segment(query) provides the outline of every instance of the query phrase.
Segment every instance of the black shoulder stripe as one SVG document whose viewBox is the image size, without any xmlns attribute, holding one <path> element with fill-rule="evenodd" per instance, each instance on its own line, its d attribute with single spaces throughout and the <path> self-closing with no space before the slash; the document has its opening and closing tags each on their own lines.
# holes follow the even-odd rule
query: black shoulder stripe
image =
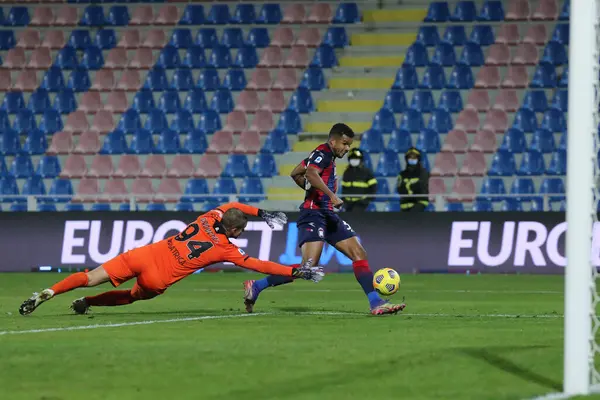
<svg viewBox="0 0 600 400">
<path fill-rule="evenodd" d="M 251 257 L 247 255 L 244 259 L 245 262 L 248 258 L 249 258 Z"/>
<path fill-rule="evenodd" d="M 219 208 L 215 208 L 215 210 L 220 211 L 221 213 L 225 213 L 224 212 L 223 210 Z"/>
</svg>

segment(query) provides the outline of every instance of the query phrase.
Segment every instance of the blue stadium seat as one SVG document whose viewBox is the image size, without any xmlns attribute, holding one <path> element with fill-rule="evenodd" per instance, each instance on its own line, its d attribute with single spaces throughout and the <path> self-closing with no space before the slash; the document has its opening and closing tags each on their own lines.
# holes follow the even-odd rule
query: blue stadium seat
<svg viewBox="0 0 600 400">
<path fill-rule="evenodd" d="M 30 195 L 34 196 L 39 195 L 46 195 L 46 189 L 42 178 L 38 176 L 30 176 L 25 182 L 21 191 L 21 194 L 26 196 Z M 47 204 L 49 203 L 42 202 L 42 204 Z"/>
<path fill-rule="evenodd" d="M 208 61 L 208 65 L 214 68 L 228 68 L 232 65 L 232 61 L 230 52 L 228 48 L 224 46 L 220 45 L 213 48 L 210 56 Z"/>
<path fill-rule="evenodd" d="M 386 178 L 381 178 L 377 179 L 377 186 L 376 195 L 381 196 L 386 196 L 384 197 L 376 197 L 372 200 L 375 202 L 381 202 L 394 201 L 395 199 L 390 197 L 391 192 Z"/>
<path fill-rule="evenodd" d="M 345 28 L 342 26 L 331 26 L 327 31 L 323 39 L 323 44 L 328 45 L 334 48 L 343 48 L 349 45 L 349 39 L 346 32 Z"/>
<path fill-rule="evenodd" d="M 425 66 L 429 64 L 428 53 L 426 46 L 420 43 L 414 42 L 409 48 L 406 53 L 405 58 L 403 65 L 406 65 L 416 67 L 421 67 Z"/>
<path fill-rule="evenodd" d="M 237 194 L 237 190 L 233 179 L 228 177 L 220 177 L 216 182 L 213 188 L 212 194 L 215 195 L 224 195 L 224 196 L 210 199 L 211 202 L 223 203 L 231 201 L 229 195 L 233 195 Z"/>
<path fill-rule="evenodd" d="M 26 212 L 28 211 L 28 207 L 26 203 L 21 203 L 15 202 L 10 205 L 10 212 Z"/>
<path fill-rule="evenodd" d="M 167 46 L 177 49 L 186 49 L 194 45 L 194 40 L 190 29 L 184 28 L 177 28 L 174 29 L 169 42 Z"/>
<path fill-rule="evenodd" d="M 146 89 L 147 90 L 141 90 L 135 94 L 132 104 L 131 108 L 141 113 L 147 113 L 155 108 L 155 104 L 153 96 L 151 91 Z"/>
<path fill-rule="evenodd" d="M 148 112 L 144 127 L 144 129 L 152 133 L 159 133 L 164 130 L 168 129 L 168 122 L 165 114 L 162 110 L 156 109 L 152 109 Z"/>
<path fill-rule="evenodd" d="M 363 165 L 367 168 L 371 170 L 373 170 L 373 165 L 372 160 L 370 154 L 364 154 L 363 161 Z"/>
<path fill-rule="evenodd" d="M 278 171 L 275 159 L 273 155 L 269 153 L 262 153 L 258 154 L 254 161 L 252 168 L 251 175 L 259 177 L 272 177 L 278 175 Z"/>
<path fill-rule="evenodd" d="M 27 178 L 33 175 L 34 171 L 33 164 L 29 155 L 25 154 L 17 154 L 13 160 L 9 169 L 9 173 L 16 178 Z"/>
<path fill-rule="evenodd" d="M 521 202 L 514 199 L 506 199 L 506 200 L 502 202 L 501 209 L 501 211 L 508 212 L 521 212 L 523 211 Z"/>
<path fill-rule="evenodd" d="M 468 42 L 463 48 L 458 64 L 472 66 L 482 66 L 484 63 L 484 55 L 481 47 L 474 43 Z"/>
<path fill-rule="evenodd" d="M 51 92 L 55 92 L 59 91 L 64 90 L 65 86 L 64 79 L 61 68 L 55 66 L 51 66 L 45 73 L 41 83 L 40 88 L 45 89 Z"/>
<path fill-rule="evenodd" d="M 309 113 L 315 110 L 310 90 L 304 87 L 299 87 L 292 95 L 289 102 L 288 109 L 301 113 Z"/>
<path fill-rule="evenodd" d="M 400 164 L 397 153 L 389 150 L 387 150 L 381 154 L 375 171 L 375 176 L 380 177 L 397 177 L 401 170 Z"/>
<path fill-rule="evenodd" d="M 416 70 L 413 66 L 404 65 L 398 69 L 392 89 L 413 90 L 417 88 L 418 82 L 418 78 Z"/>
<path fill-rule="evenodd" d="M 5 25 L 12 26 L 25 26 L 29 24 L 30 20 L 29 12 L 27 7 L 16 6 L 11 8 L 5 20 Z"/>
<path fill-rule="evenodd" d="M 22 152 L 26 154 L 33 155 L 39 155 L 44 154 L 48 146 L 46 138 L 46 134 L 40 130 L 34 130 L 29 132 L 22 148 Z"/>
<path fill-rule="evenodd" d="M 99 26 L 108 25 L 104 15 L 103 6 L 89 6 L 84 9 L 82 18 L 78 25 L 89 26 Z"/>
<path fill-rule="evenodd" d="M 357 3 L 340 3 L 336 11 L 332 23 L 357 23 L 361 20 L 359 11 Z"/>
<path fill-rule="evenodd" d="M 480 195 L 482 195 L 477 198 L 493 202 L 503 201 L 505 198 L 506 191 L 503 179 L 501 178 L 485 178 L 482 183 L 480 191 Z"/>
<path fill-rule="evenodd" d="M 40 114 L 47 110 L 51 108 L 50 99 L 48 95 L 48 91 L 45 89 L 38 89 L 32 93 L 29 99 L 27 106 L 28 109 L 37 114 Z"/>
<path fill-rule="evenodd" d="M 229 89 L 219 88 L 214 94 L 211 101 L 210 108 L 220 113 L 228 113 L 232 111 L 234 107 L 234 102 L 233 97 Z"/>
<path fill-rule="evenodd" d="M 146 211 L 160 212 L 165 211 L 166 211 L 166 205 L 163 203 L 148 203 L 146 207 Z"/>
<path fill-rule="evenodd" d="M 443 36 L 442 41 L 447 42 L 455 46 L 464 46 L 467 42 L 467 37 L 465 27 L 462 25 L 451 25 L 446 28 Z"/>
<path fill-rule="evenodd" d="M 1 155 L 0 158 L 0 178 L 7 176 L 9 176 L 9 173 L 3 157 Z"/>
<path fill-rule="evenodd" d="M 512 182 L 510 193 L 513 195 L 533 195 L 536 193 L 534 183 L 531 178 L 517 178 Z M 523 201 L 530 200 L 534 197 L 528 196 L 517 196 L 514 198 L 518 201 Z"/>
<path fill-rule="evenodd" d="M 448 21 L 450 17 L 450 13 L 448 3 L 449 2 L 430 2 L 427 14 L 423 22 L 444 22 Z"/>
<path fill-rule="evenodd" d="M 133 133 L 137 130 L 142 128 L 141 123 L 140 117 L 138 112 L 132 109 L 130 109 L 121 115 L 121 118 L 118 124 L 117 129 L 123 132 L 129 133 Z"/>
<path fill-rule="evenodd" d="M 165 154 L 177 154 L 181 152 L 181 147 L 179 137 L 179 133 L 172 131 L 168 129 L 160 132 L 155 150 L 156 153 Z"/>
<path fill-rule="evenodd" d="M 568 65 L 567 65 L 563 68 L 563 72 L 560 78 L 558 85 L 559 88 L 567 88 L 568 86 Z"/>
<path fill-rule="evenodd" d="M 20 150 L 20 142 L 18 133 L 13 130 L 5 130 L 2 132 L 0 132 L 0 155 L 12 155 L 17 154 Z"/>
<path fill-rule="evenodd" d="M 547 44 L 542 57 L 540 61 L 541 64 L 562 65 L 568 63 L 568 55 L 565 46 L 557 42 L 552 42 L 552 41 Z"/>
<path fill-rule="evenodd" d="M 392 201 L 385 204 L 384 212 L 400 212 L 401 210 L 399 201 L 395 200 L 397 201 Z"/>
<path fill-rule="evenodd" d="M 159 109 L 166 113 L 174 113 L 182 108 L 179 96 L 179 92 L 175 90 L 168 90 L 164 91 L 159 99 L 158 106 Z"/>
<path fill-rule="evenodd" d="M 11 30 L 2 30 L 4 31 L 0 31 L 0 50 L 7 50 L 12 48 L 15 46 L 16 42 L 15 36 L 13 31 Z"/>
<path fill-rule="evenodd" d="M 11 203 L 19 199 L 15 196 L 19 194 L 17 183 L 14 177 L 10 176 L 5 176 L 7 177 L 0 178 L 0 200 L 6 203 Z"/>
<path fill-rule="evenodd" d="M 549 175 L 557 175 L 559 176 L 566 175 L 567 171 L 567 152 L 564 150 L 558 150 L 552 154 L 546 174 Z"/>
<path fill-rule="evenodd" d="M 73 188 L 70 179 L 54 179 L 48 192 L 49 195 L 54 196 L 52 200 L 59 203 L 66 203 L 70 201 L 73 194 Z"/>
<path fill-rule="evenodd" d="M 7 112 L 6 111 L 0 110 L 0 133 L 11 129 L 10 124 L 9 116 Z"/>
<path fill-rule="evenodd" d="M 46 110 L 43 114 L 40 122 L 39 129 L 44 135 L 48 134 L 50 135 L 60 131 L 63 129 L 63 125 L 62 118 L 59 112 L 51 109 L 52 110 Z"/>
<path fill-rule="evenodd" d="M 491 25 L 475 25 L 472 30 L 468 42 L 476 44 L 480 46 L 487 46 L 495 43 L 495 37 Z"/>
<path fill-rule="evenodd" d="M 198 31 L 196 38 L 196 45 L 205 48 L 212 48 L 218 45 L 218 40 L 216 30 L 213 28 L 203 28 Z"/>
<path fill-rule="evenodd" d="M 252 28 L 248 34 L 246 42 L 247 45 L 252 46 L 258 48 L 264 48 L 269 46 L 270 40 L 269 33 L 267 28 L 259 27 L 255 27 L 257 28 Z"/>
<path fill-rule="evenodd" d="M 456 63 L 456 55 L 453 47 L 451 44 L 444 42 L 438 44 L 435 48 L 434 53 L 431 59 L 430 63 L 433 65 L 450 66 L 454 66 Z"/>
<path fill-rule="evenodd" d="M 300 87 L 304 87 L 310 90 L 319 91 L 325 88 L 326 84 L 325 81 L 325 77 L 323 72 L 321 68 L 309 68 L 304 71 L 303 78 L 300 84 Z"/>
<path fill-rule="evenodd" d="M 182 202 L 202 202 L 206 200 L 209 193 L 209 188 L 206 179 L 190 179 L 186 184 L 184 191 L 184 196 L 179 200 Z"/>
<path fill-rule="evenodd" d="M 456 113 L 462 111 L 463 107 L 462 97 L 461 96 L 460 91 L 454 90 L 445 90 L 440 95 L 438 104 L 437 109 L 442 110 L 453 113 Z"/>
<path fill-rule="evenodd" d="M 201 115 L 197 126 L 198 130 L 204 133 L 213 133 L 217 131 L 222 129 L 222 125 L 219 114 L 213 110 L 205 110 Z"/>
<path fill-rule="evenodd" d="M 228 48 L 239 48 L 244 46 L 244 39 L 242 29 L 237 27 L 233 27 L 231 28 L 225 28 L 222 35 L 221 40 L 222 45 Z"/>
<path fill-rule="evenodd" d="M 464 206 L 464 204 L 459 202 L 454 202 L 450 203 L 446 203 L 444 207 L 444 210 L 447 212 L 461 212 L 465 211 Z"/>
<path fill-rule="evenodd" d="M 493 176 L 511 176 L 515 174 L 516 170 L 515 162 L 513 154 L 505 151 L 499 151 L 494 154 L 491 165 L 488 171 L 488 175 Z"/>
<path fill-rule="evenodd" d="M 175 205 L 175 211 L 180 212 L 192 212 L 196 211 L 194 209 L 193 203 L 179 202 Z"/>
<path fill-rule="evenodd" d="M 132 211 L 130 203 L 126 202 L 128 203 L 122 203 L 118 205 L 118 211 L 127 212 Z M 134 212 L 135 211 L 140 211 L 138 206 L 136 203 L 135 208 Z M 112 209 L 113 208 L 109 209 L 112 210 Z"/>
<path fill-rule="evenodd" d="M 537 112 L 545 112 L 548 107 L 548 103 L 545 91 L 541 90 L 535 90 L 526 92 L 522 101 L 521 109 L 526 109 Z"/>
<path fill-rule="evenodd" d="M 111 49 L 115 47 L 117 43 L 116 35 L 114 29 L 101 29 L 96 32 L 95 38 L 95 44 L 98 48 L 106 50 Z"/>
<path fill-rule="evenodd" d="M 129 150 L 126 138 L 124 132 L 120 130 L 115 130 L 107 135 L 104 140 L 103 145 L 100 151 L 100 154 L 111 154 L 109 155 L 118 154 L 124 154 L 129 152 Z"/>
<path fill-rule="evenodd" d="M 197 4 L 188 4 L 184 10 L 182 17 L 179 22 L 179 25 L 203 25 L 205 21 L 204 14 L 204 9 L 203 5 Z"/>
<path fill-rule="evenodd" d="M 9 113 L 17 113 L 20 109 L 25 108 L 25 101 L 22 92 L 18 91 L 11 92 L 6 92 L 3 100 L 0 109 L 4 110 Z"/>
<path fill-rule="evenodd" d="M 421 131 L 417 139 L 415 147 L 420 150 L 427 153 L 436 153 L 440 151 L 441 147 L 440 140 L 438 132 L 433 129 L 426 129 Z"/>
<path fill-rule="evenodd" d="M 492 203 L 490 201 L 482 199 L 479 199 L 475 201 L 475 202 L 472 209 L 474 212 L 490 212 L 494 211 Z"/>
<path fill-rule="evenodd" d="M 413 146 L 412 141 L 411 133 L 405 130 L 396 130 L 391 133 L 387 148 L 388 150 L 393 151 L 397 153 L 405 153 L 409 148 Z"/>
<path fill-rule="evenodd" d="M 538 127 L 537 119 L 534 111 L 527 109 L 522 108 L 517 111 L 514 116 L 514 120 L 511 128 L 517 129 L 524 132 L 534 132 Z"/>
<path fill-rule="evenodd" d="M 201 46 L 194 45 L 187 49 L 186 53 L 182 62 L 182 67 L 191 68 L 204 68 L 206 65 L 206 59 L 204 50 Z"/>
<path fill-rule="evenodd" d="M 564 132 L 560 137 L 558 148 L 558 150 L 565 150 L 566 152 L 567 146 L 567 132 Z"/>
<path fill-rule="evenodd" d="M 374 115 L 372 123 L 371 130 L 373 130 L 384 133 L 391 133 L 396 127 L 396 123 L 394 115 L 389 109 L 382 108 Z"/>
<path fill-rule="evenodd" d="M 328 68 L 332 68 L 338 65 L 338 61 L 333 47 L 323 44 L 316 49 L 313 59 L 310 64 L 311 67 Z"/>
<path fill-rule="evenodd" d="M 224 25 L 228 24 L 231 19 L 229 8 L 228 4 L 213 4 L 207 16 L 206 21 L 207 24 Z"/>
<path fill-rule="evenodd" d="M 77 68 L 72 71 L 67 81 L 67 88 L 75 92 L 83 92 L 88 91 L 91 86 L 91 81 L 88 72 L 86 68 Z"/>
<path fill-rule="evenodd" d="M 130 17 L 127 6 L 113 6 L 108 10 L 108 15 L 106 21 L 108 25 L 115 26 L 127 26 L 129 23 Z"/>
<path fill-rule="evenodd" d="M 425 128 L 423 117 L 421 113 L 415 110 L 411 110 L 409 109 L 403 114 L 400 123 L 400 127 L 399 125 L 400 130 L 405 130 L 412 133 L 418 133 Z"/>
<path fill-rule="evenodd" d="M 534 132 L 532 140 L 530 146 L 529 145 L 530 150 L 534 150 L 543 153 L 553 153 L 556 149 L 555 141 L 553 132 L 545 129 L 539 129 Z"/>
<path fill-rule="evenodd" d="M 475 5 L 473 1 L 460 1 L 456 3 L 454 11 L 450 17 L 450 21 L 457 22 L 470 22 L 475 20 L 477 13 Z"/>
<path fill-rule="evenodd" d="M 429 162 L 429 158 L 425 152 L 423 151 L 422 150 L 421 159 L 421 164 L 423 168 L 429 171 L 431 170 L 431 167 Z M 431 211 L 433 211 L 432 209 Z"/>
<path fill-rule="evenodd" d="M 383 108 L 385 108 L 395 113 L 401 113 L 405 111 L 407 107 L 407 102 L 406 97 L 403 91 L 399 90 L 390 90 L 386 95 L 384 102 Z M 413 97 L 413 103 L 414 101 L 414 95 Z M 416 94 L 420 92 L 415 92 Z"/>
<path fill-rule="evenodd" d="M 567 123 L 564 114 L 560 111 L 556 109 L 548 109 L 544 114 L 540 127 L 554 132 L 565 132 L 567 129 Z"/>
<path fill-rule="evenodd" d="M 197 87 L 205 90 L 206 91 L 215 91 L 221 86 L 217 69 L 211 68 L 207 68 L 200 71 Z"/>
<path fill-rule="evenodd" d="M 112 211 L 112 208 L 110 203 L 93 203 L 91 206 L 90 211 L 95 212 L 105 212 Z"/>
<path fill-rule="evenodd" d="M 290 110 L 286 110 L 280 114 L 280 118 L 277 127 L 277 129 L 288 134 L 296 134 L 302 131 L 302 125 L 300 116 L 297 112 Z"/>
<path fill-rule="evenodd" d="M 563 4 L 563 6 L 560 13 L 559 18 L 560 21 L 569 21 L 570 17 L 570 1 L 565 1 Z"/>
<path fill-rule="evenodd" d="M 74 92 L 68 89 L 65 89 L 59 92 L 58 92 L 54 100 L 53 107 L 54 109 L 63 114 L 68 114 L 74 111 L 77 107 L 77 103 Z"/>
<path fill-rule="evenodd" d="M 129 153 L 134 154 L 151 154 L 155 152 L 155 147 L 151 130 L 145 129 L 138 129 L 134 134 L 130 146 Z M 161 131 L 155 130 L 156 134 Z M 166 119 L 165 122 L 166 125 Z"/>
<path fill-rule="evenodd" d="M 258 17 L 256 20 L 256 23 L 261 24 L 279 24 L 282 18 L 282 12 L 279 3 L 265 3 L 259 12 Z"/>
<path fill-rule="evenodd" d="M 561 112 L 567 112 L 568 110 L 568 91 L 566 90 L 557 90 L 555 93 L 550 106 L 551 108 L 559 110 Z M 544 111 L 546 110 L 541 110 Z"/>
<path fill-rule="evenodd" d="M 194 131 L 195 129 L 193 117 L 190 111 L 186 110 L 178 110 L 175 114 L 171 122 L 170 129 L 180 134 Z"/>
<path fill-rule="evenodd" d="M 287 134 L 278 130 L 273 130 L 268 134 L 262 147 L 261 152 L 267 153 L 271 153 L 282 154 L 290 151 L 289 143 L 287 138 Z"/>
<path fill-rule="evenodd" d="M 552 88 L 556 87 L 557 80 L 556 73 L 554 66 L 549 64 L 539 64 L 535 71 L 529 87 L 536 88 Z"/>
<path fill-rule="evenodd" d="M 553 32 L 551 39 L 552 42 L 556 42 L 561 44 L 564 45 L 569 45 L 570 32 L 569 28 L 569 24 L 557 24 Z"/>
<path fill-rule="evenodd" d="M 486 0 L 482 7 L 478 16 L 476 20 L 483 21 L 504 21 L 505 15 L 503 6 L 502 1 L 492 0 Z"/>
<path fill-rule="evenodd" d="M 166 69 L 174 69 L 178 68 L 181 64 L 181 60 L 177 48 L 172 46 L 168 45 L 163 48 L 159 55 L 158 59 L 154 67 L 158 67 Z"/>
<path fill-rule="evenodd" d="M 45 155 L 40 158 L 37 168 L 35 173 L 43 178 L 55 178 L 59 176 L 61 169 L 59 158 L 57 156 L 49 155 Z"/>
<path fill-rule="evenodd" d="M 450 113 L 444 110 L 437 109 L 433 111 L 430 117 L 427 128 L 436 132 L 441 133 L 447 133 L 451 130 L 453 126 L 453 122 Z"/>
<path fill-rule="evenodd" d="M 12 129 L 19 133 L 26 133 L 32 130 L 37 129 L 37 126 L 34 114 L 30 110 L 26 109 L 21 109 L 16 115 L 14 120 Z"/>
<path fill-rule="evenodd" d="M 466 65 L 456 65 L 450 74 L 446 87 L 450 89 L 469 89 L 473 88 L 474 84 L 474 77 L 472 71 L 470 67 Z"/>
<path fill-rule="evenodd" d="M 416 41 L 428 47 L 432 47 L 437 45 L 441 41 L 439 33 L 437 27 L 432 25 L 428 26 L 421 26 L 418 32 Z"/>
<path fill-rule="evenodd" d="M 199 113 L 203 112 L 208 108 L 204 91 L 205 90 L 196 88 L 189 91 L 184 102 L 183 108 L 190 111 L 194 113 Z"/>
<path fill-rule="evenodd" d="M 237 52 L 233 65 L 237 67 L 244 68 L 255 68 L 259 61 L 256 49 L 255 47 L 244 45 L 243 44 Z"/>
<path fill-rule="evenodd" d="M 553 194 L 559 196 L 549 196 L 549 201 L 560 201 L 565 199 L 565 196 L 559 195 L 565 193 L 565 186 L 562 178 L 547 178 L 542 181 L 539 193 L 543 195 L 546 194 Z"/>
<path fill-rule="evenodd" d="M 182 153 L 197 154 L 201 154 L 205 152 L 208 146 L 205 133 L 199 130 L 195 130 L 187 134 L 181 151 Z"/>
<path fill-rule="evenodd" d="M 382 133 L 379 130 L 371 129 L 364 132 L 361 136 L 360 149 L 368 153 L 379 153 L 384 151 L 385 146 Z"/>
<path fill-rule="evenodd" d="M 64 208 L 64 211 L 71 212 L 81 212 L 85 211 L 85 208 L 83 203 L 67 203 Z"/>
<path fill-rule="evenodd" d="M 194 84 L 193 77 L 191 70 L 186 68 L 181 68 L 174 71 L 170 83 L 169 88 L 180 91 L 186 91 L 190 90 L 194 88 Z"/>
<path fill-rule="evenodd" d="M 424 89 L 431 89 L 438 90 L 443 89 L 446 85 L 446 81 L 443 67 L 435 65 L 429 65 L 425 70 L 421 83 L 419 84 L 419 88 Z"/>
<path fill-rule="evenodd" d="M 70 46 L 78 50 L 83 50 L 87 48 L 92 45 L 92 40 L 90 35 L 90 31 L 86 29 L 76 29 L 71 32 L 66 46 Z"/>
<path fill-rule="evenodd" d="M 56 69 L 60 71 L 61 69 L 66 70 L 74 69 L 78 67 L 78 61 L 76 51 L 73 47 L 67 46 L 61 49 L 58 53 L 56 57 L 54 64 L 55 67 L 60 67 Z"/>
<path fill-rule="evenodd" d="M 168 84 L 167 77 L 164 68 L 154 68 L 149 71 L 142 89 L 149 89 L 153 91 L 163 91 L 168 89 Z"/>
<path fill-rule="evenodd" d="M 545 171 L 545 164 L 542 152 L 534 151 L 531 150 L 524 153 L 521 163 L 516 175 L 523 176 L 536 176 L 543 175 Z"/>
</svg>

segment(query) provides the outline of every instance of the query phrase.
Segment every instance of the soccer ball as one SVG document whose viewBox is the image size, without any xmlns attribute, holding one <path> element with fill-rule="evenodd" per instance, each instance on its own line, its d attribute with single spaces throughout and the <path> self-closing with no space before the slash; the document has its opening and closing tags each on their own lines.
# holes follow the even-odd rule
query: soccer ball
<svg viewBox="0 0 600 400">
<path fill-rule="evenodd" d="M 394 270 L 390 268 L 383 268 L 374 273 L 373 284 L 374 288 L 379 294 L 388 296 L 396 293 L 399 288 L 401 282 L 399 274 Z"/>
</svg>

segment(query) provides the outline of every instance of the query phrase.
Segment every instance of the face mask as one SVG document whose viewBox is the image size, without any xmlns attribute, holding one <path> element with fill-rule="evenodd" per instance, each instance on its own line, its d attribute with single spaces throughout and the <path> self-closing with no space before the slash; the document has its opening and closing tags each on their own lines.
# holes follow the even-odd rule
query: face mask
<svg viewBox="0 0 600 400">
<path fill-rule="evenodd" d="M 360 165 L 360 160 L 358 159 L 351 159 L 350 161 L 349 159 L 349 163 L 352 167 L 356 167 Z"/>
<path fill-rule="evenodd" d="M 408 159 L 408 164 L 412 166 L 414 166 L 418 164 L 418 159 Z"/>
</svg>

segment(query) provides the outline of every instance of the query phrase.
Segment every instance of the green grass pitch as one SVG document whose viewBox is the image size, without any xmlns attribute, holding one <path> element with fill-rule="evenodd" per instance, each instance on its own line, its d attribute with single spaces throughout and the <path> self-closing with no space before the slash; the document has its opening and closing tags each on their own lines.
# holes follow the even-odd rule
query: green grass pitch
<svg viewBox="0 0 600 400">
<path fill-rule="evenodd" d="M 303 281 L 262 292 L 255 311 L 260 314 L 242 318 L 242 281 L 254 275 L 237 273 L 193 275 L 170 288 L 164 295 L 128 306 L 95 309 L 87 316 L 72 315 L 67 307 L 74 298 L 111 289 L 109 285 L 67 293 L 46 303 L 29 317 L 19 316 L 18 305 L 33 292 L 45 288 L 65 275 L 47 274 L 0 274 L 0 398 L 13 400 L 120 399 L 376 399 L 523 399 L 561 390 L 563 333 L 563 278 L 558 276 L 436 275 L 403 275 L 401 291 L 393 298 L 399 302 L 406 295 L 407 309 L 397 316 L 373 317 L 367 314 L 367 302 L 352 274 L 330 274 L 318 285 Z M 93 325 L 113 325 L 109 327 L 64 330 L 70 327 L 84 327 Z"/>
</svg>

